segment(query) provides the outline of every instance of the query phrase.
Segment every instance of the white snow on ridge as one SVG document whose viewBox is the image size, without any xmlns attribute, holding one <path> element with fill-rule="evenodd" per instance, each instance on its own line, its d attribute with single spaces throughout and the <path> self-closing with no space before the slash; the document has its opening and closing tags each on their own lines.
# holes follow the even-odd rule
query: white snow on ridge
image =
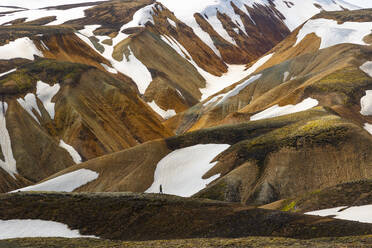
<svg viewBox="0 0 372 248">
<path fill-rule="evenodd" d="M 260 78 L 263 75 L 259 74 L 251 77 L 249 79 L 233 88 L 233 89 L 226 93 L 218 95 L 212 98 L 212 99 L 202 105 L 206 106 L 217 101 L 218 99 L 218 102 L 214 104 L 214 106 L 218 105 L 224 102 L 230 98 L 237 95 L 244 89 L 249 85 Z"/>
<path fill-rule="evenodd" d="M 23 108 L 23 109 L 27 111 L 30 116 L 37 122 L 40 124 L 38 119 L 33 112 L 34 109 L 40 116 L 42 115 L 38 107 L 35 95 L 33 93 L 29 93 L 22 99 L 23 98 L 18 98 L 17 101 Z"/>
<path fill-rule="evenodd" d="M 230 145 L 224 144 L 211 144 L 201 145 L 201 144 L 176 150 L 170 153 L 159 162 L 155 171 L 154 177 L 154 181 L 150 188 L 146 190 L 146 193 L 158 193 L 161 184 L 164 193 L 187 197 L 191 196 L 206 187 L 206 185 L 219 177 L 220 175 L 213 176 L 207 179 L 203 179 L 202 176 L 215 166 L 217 162 L 210 163 L 215 157 L 230 147 Z"/>
<path fill-rule="evenodd" d="M 132 78 L 135 83 L 136 83 L 141 94 L 144 94 L 146 90 L 152 81 L 152 76 L 148 69 L 147 68 L 141 61 L 137 59 L 130 48 L 131 47 L 128 47 L 129 51 L 129 55 L 127 59 L 125 55 L 123 57 L 123 61 L 119 62 L 114 62 L 113 66 L 114 66 L 115 69 Z"/>
<path fill-rule="evenodd" d="M 67 151 L 70 155 L 75 163 L 76 164 L 78 164 L 82 162 L 82 159 L 80 155 L 72 146 L 67 144 L 62 140 L 60 140 L 59 146 Z"/>
<path fill-rule="evenodd" d="M 326 19 L 322 19 L 308 20 L 298 33 L 297 40 L 294 46 L 298 45 L 308 34 L 314 33 L 321 38 L 321 42 L 320 49 L 327 48 L 339 44 L 346 43 L 350 43 L 360 45 L 369 45 L 363 41 L 363 38 L 372 33 L 372 22 L 347 22 L 339 24 L 334 20 Z"/>
<path fill-rule="evenodd" d="M 15 72 L 17 69 L 15 68 L 13 69 L 3 73 L 0 73 L 0 77 L 2 77 L 11 73 Z"/>
<path fill-rule="evenodd" d="M 54 106 L 55 108 L 55 103 L 52 102 L 53 97 L 57 94 L 60 89 L 60 85 L 55 83 L 52 87 L 48 84 L 41 81 L 37 81 L 37 87 L 36 92 L 37 96 L 41 101 L 43 103 L 44 107 L 50 116 L 52 120 L 54 119 L 55 111 Z"/>
<path fill-rule="evenodd" d="M 66 0 L 60 1 L 40 0 L 26 0 L 28 1 L 22 0 L 1 0 L 1 5 L 4 6 L 12 6 L 30 9 L 44 8 L 47 7 L 64 5 L 73 4 L 77 4 L 81 3 L 92 2 L 92 0 Z M 100 2 L 107 1 L 109 0 L 96 0 L 93 2 Z"/>
<path fill-rule="evenodd" d="M 85 6 L 83 7 L 78 7 L 64 10 L 52 9 L 49 10 L 45 9 L 36 9 L 24 10 L 2 16 L 0 16 L 0 25 L 21 18 L 27 18 L 26 21 L 27 22 L 36 20 L 40 18 L 54 16 L 56 17 L 56 20 L 45 25 L 59 25 L 71 20 L 77 19 L 85 17 L 85 10 L 90 8 L 93 6 Z M 23 1 L 26 2 L 28 1 Z"/>
<path fill-rule="evenodd" d="M 365 223 L 372 223 L 372 205 L 365 205 L 363 206 L 355 206 L 342 210 L 346 207 L 338 207 L 334 208 L 315 211 L 309 212 L 304 214 L 310 215 L 324 216 L 334 216 L 334 218 L 352 221 L 357 221 Z"/>
<path fill-rule="evenodd" d="M 285 18 L 284 22 L 291 31 L 292 31 L 316 14 L 320 13 L 321 9 L 317 8 L 314 4 L 320 5 L 324 10 L 329 11 L 336 11 L 343 10 L 340 6 L 351 10 L 358 9 L 359 7 L 344 1 L 340 0 L 292 0 L 288 1 L 280 0 L 274 0 L 274 3 L 277 9 L 283 14 Z M 288 2 L 294 3 L 288 8 Z M 366 1 L 362 0 L 360 1 Z"/>
<path fill-rule="evenodd" d="M 15 178 L 14 174 L 17 174 L 16 161 L 13 155 L 10 136 L 6 126 L 6 117 L 5 117 L 8 106 L 6 102 L 1 102 L 0 100 L 0 147 L 4 158 L 3 162 L 0 158 L 0 167 L 6 171 L 8 173 L 14 178 Z"/>
<path fill-rule="evenodd" d="M 105 69 L 106 70 L 111 73 L 113 74 L 117 74 L 119 72 L 117 70 L 105 64 L 101 63 L 101 64 Z"/>
<path fill-rule="evenodd" d="M 8 60 L 11 59 L 18 58 L 22 58 L 32 60 L 34 60 L 34 55 L 36 55 L 40 57 L 44 57 L 43 56 L 42 52 L 38 50 L 33 42 L 33 41 L 26 37 L 24 38 L 20 38 L 13 41 L 11 41 L 7 44 L 2 46 L 0 46 L 0 59 Z"/>
<path fill-rule="evenodd" d="M 295 105 L 289 105 L 283 106 L 275 105 L 263 111 L 252 116 L 251 116 L 250 120 L 252 121 L 270 118 L 286 115 L 303 111 L 310 109 L 318 105 L 319 104 L 317 100 L 310 98 L 306 98 L 308 99 L 305 99 L 301 102 Z"/>
<path fill-rule="evenodd" d="M 57 222 L 33 219 L 13 219 L 11 220 L 0 220 L 0 240 L 6 239 L 21 238 L 44 237 L 54 237 L 75 238 L 79 238 L 83 237 L 88 238 L 97 238 L 94 236 L 88 236 L 80 234 L 79 230 L 70 230 L 68 226 L 65 224 Z"/>
<path fill-rule="evenodd" d="M 15 190 L 10 193 L 24 191 L 42 191 L 65 192 L 71 192 L 80 187 L 92 181 L 96 180 L 100 175 L 96 172 L 91 170 L 85 169 L 81 169 L 74 171 L 57 177 L 41 183 L 20 189 Z"/>
<path fill-rule="evenodd" d="M 153 102 L 147 102 L 148 105 L 158 114 L 164 119 L 166 120 L 176 115 L 176 114 L 175 110 L 171 109 L 170 109 L 166 111 L 161 108 L 157 105 L 155 101 L 151 101 Z"/>
</svg>

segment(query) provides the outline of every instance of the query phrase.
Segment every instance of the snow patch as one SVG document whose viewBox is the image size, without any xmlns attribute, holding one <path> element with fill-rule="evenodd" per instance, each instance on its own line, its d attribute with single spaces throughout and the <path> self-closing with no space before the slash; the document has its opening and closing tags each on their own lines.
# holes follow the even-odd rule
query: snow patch
<svg viewBox="0 0 372 248">
<path fill-rule="evenodd" d="M 71 192 L 80 187 L 92 181 L 96 180 L 100 176 L 97 172 L 91 170 L 85 169 L 81 169 L 68 173 L 38 184 L 20 189 L 15 190 L 10 193 L 16 192 L 31 191 L 43 191 L 64 192 Z"/>
<path fill-rule="evenodd" d="M 167 18 L 167 21 L 175 28 L 177 28 L 177 26 L 176 22 L 175 22 L 169 18 Z"/>
<path fill-rule="evenodd" d="M 119 72 L 117 70 L 103 63 L 100 64 L 104 67 L 105 70 L 113 74 L 117 74 Z"/>
<path fill-rule="evenodd" d="M 37 87 L 36 92 L 37 96 L 43 104 L 44 107 L 50 116 L 53 121 L 55 115 L 55 111 L 54 106 L 55 108 L 55 103 L 52 102 L 53 97 L 57 94 L 60 89 L 60 85 L 58 83 L 51 86 L 48 84 L 41 81 L 37 81 Z"/>
<path fill-rule="evenodd" d="M 13 155 L 10 136 L 6 126 L 6 117 L 5 117 L 8 106 L 6 102 L 1 102 L 0 100 L 0 146 L 2 153 L 4 157 L 4 161 L 3 162 L 0 158 L 0 167 L 6 171 L 8 173 L 14 178 L 15 178 L 14 174 L 17 174 L 16 161 Z"/>
<path fill-rule="evenodd" d="M 286 82 L 288 78 L 290 73 L 287 71 L 283 74 L 283 82 Z"/>
<path fill-rule="evenodd" d="M 176 115 L 176 114 L 175 110 L 171 109 L 170 109 L 166 111 L 161 108 L 157 105 L 155 101 L 150 102 L 146 103 L 157 113 L 164 119 L 166 120 Z"/>
<path fill-rule="evenodd" d="M 238 85 L 233 89 L 226 93 L 218 95 L 214 97 L 210 100 L 202 105 L 205 106 L 206 106 L 217 101 L 219 98 L 220 100 L 216 103 L 213 105 L 215 106 L 223 103 L 230 98 L 237 95 L 244 89 L 253 82 L 259 79 L 263 75 L 259 74 L 253 76 L 244 82 Z"/>
<path fill-rule="evenodd" d="M 360 113 L 365 116 L 371 116 L 372 114 L 372 90 L 366 90 L 366 95 L 361 98 L 361 109 Z"/>
<path fill-rule="evenodd" d="M 308 215 L 327 216 L 334 216 L 334 218 L 352 221 L 357 221 L 365 223 L 372 223 L 372 205 L 365 205 L 363 206 L 356 206 L 348 208 L 344 210 L 345 206 L 315 211 L 304 213 Z"/>
<path fill-rule="evenodd" d="M 76 164 L 78 164 L 82 162 L 82 159 L 80 155 L 72 146 L 67 144 L 62 140 L 60 140 L 59 146 L 67 151 L 70 155 L 75 163 Z"/>
<path fill-rule="evenodd" d="M 45 25 L 59 25 L 71 20 L 78 19 L 85 17 L 85 10 L 90 8 L 93 6 L 86 6 L 82 7 L 78 7 L 64 10 L 60 9 L 32 9 L 19 11 L 1 16 L 0 17 L 0 25 L 4 24 L 11 21 L 21 18 L 26 18 L 26 22 L 33 21 L 39 19 L 39 18 L 55 16 L 56 20 L 51 22 Z M 13 5 L 15 4 L 10 4 Z"/>
<path fill-rule="evenodd" d="M 39 116 L 43 116 L 42 115 L 38 107 L 36 98 L 34 94 L 33 93 L 29 93 L 23 98 L 25 99 L 19 98 L 18 97 L 17 102 L 22 106 L 24 110 L 28 112 L 28 113 L 34 120 L 40 124 L 39 120 L 38 119 L 33 112 L 34 109 L 39 115 Z"/>
<path fill-rule="evenodd" d="M 369 62 L 365 62 L 361 67 L 360 65 L 360 69 L 371 77 L 372 77 L 372 61 L 367 61 Z"/>
<path fill-rule="evenodd" d="M 320 19 L 311 20 L 307 21 L 298 33 L 297 40 L 294 46 L 298 45 L 308 34 L 314 33 L 321 38 L 321 42 L 320 49 L 327 48 L 339 44 L 346 43 L 350 43 L 360 45 L 369 45 L 363 41 L 363 38 L 368 35 L 372 33 L 372 22 L 346 22 L 339 25 L 336 20 L 324 19 L 320 18 Z"/>
<path fill-rule="evenodd" d="M 20 38 L 13 41 L 11 41 L 7 44 L 2 46 L 0 46 L 0 59 L 8 60 L 16 58 L 22 58 L 32 60 L 34 60 L 34 55 L 36 55 L 40 57 L 44 57 L 41 51 L 37 49 L 37 48 L 32 40 L 27 37 L 23 37 L 25 38 Z"/>
<path fill-rule="evenodd" d="M 220 175 L 213 176 L 207 179 L 203 179 L 204 175 L 218 163 L 216 162 L 211 162 L 215 157 L 230 147 L 228 144 L 209 144 L 203 145 L 199 144 L 199 145 L 192 146 L 176 150 L 170 153 L 159 162 L 155 171 L 154 177 L 154 181 L 150 188 L 146 190 L 146 193 L 158 193 L 160 185 L 162 184 L 163 192 L 167 194 L 171 194 L 185 197 L 189 197 L 203 189 L 208 184 L 219 177 Z"/>
<path fill-rule="evenodd" d="M 263 111 L 252 116 L 251 116 L 250 120 L 252 121 L 270 118 L 286 115 L 303 111 L 310 109 L 318 105 L 319 104 L 317 100 L 310 98 L 306 98 L 301 102 L 295 105 L 289 105 L 283 106 L 275 105 Z"/>
<path fill-rule="evenodd" d="M 15 72 L 17 69 L 15 69 L 17 68 L 13 69 L 3 73 L 0 73 L 0 77 L 2 77 L 11 73 Z"/>
<path fill-rule="evenodd" d="M 130 47 L 128 46 L 129 53 L 128 57 L 124 56 L 123 61 L 119 62 L 116 62 L 113 64 L 115 68 L 116 69 L 126 75 L 132 78 L 133 80 L 137 85 L 140 93 L 144 94 L 146 90 L 152 81 L 152 77 L 151 74 L 145 65 L 139 60 L 135 57 Z"/>
<path fill-rule="evenodd" d="M 372 133 L 372 124 L 366 123 L 364 125 L 364 129 L 370 133 L 371 135 Z"/>
<path fill-rule="evenodd" d="M 65 224 L 57 222 L 33 219 L 13 219 L 11 220 L 0 220 L 0 239 L 26 238 L 39 237 L 54 237 L 75 238 L 79 238 L 83 237 L 87 238 L 95 238 L 95 236 L 88 236 L 80 234 L 79 230 L 72 230 Z"/>
</svg>

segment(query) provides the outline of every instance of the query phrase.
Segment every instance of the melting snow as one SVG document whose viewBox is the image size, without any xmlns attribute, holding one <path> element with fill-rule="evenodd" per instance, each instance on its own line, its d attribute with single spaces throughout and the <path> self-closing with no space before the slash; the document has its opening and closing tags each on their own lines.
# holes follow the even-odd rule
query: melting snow
<svg viewBox="0 0 372 248">
<path fill-rule="evenodd" d="M 175 22 L 169 18 L 167 18 L 167 21 L 175 28 L 177 28 L 176 22 Z"/>
<path fill-rule="evenodd" d="M 33 41 L 26 37 L 24 38 L 20 38 L 13 41 L 11 41 L 7 44 L 6 45 L 0 46 L 0 59 L 4 59 L 7 60 L 17 58 L 22 58 L 32 60 L 34 60 L 34 55 L 41 57 L 43 56 L 42 52 L 38 50 L 33 42 Z"/>
<path fill-rule="evenodd" d="M 286 82 L 290 73 L 287 71 L 283 74 L 283 82 Z"/>
<path fill-rule="evenodd" d="M 90 0 L 67 0 L 51 2 L 50 0 L 26 0 L 28 1 L 22 0 L 1 0 L 1 4 L 4 6 L 14 6 L 24 8 L 34 9 L 38 8 L 42 8 L 50 6 L 55 6 L 71 4 L 76 4 L 80 3 L 93 2 Z M 107 0 L 95 0 L 95 2 L 105 1 L 109 1 Z"/>
<path fill-rule="evenodd" d="M 55 107 L 55 103 L 52 102 L 53 97 L 57 94 L 60 88 L 60 84 L 55 84 L 52 86 L 41 81 L 37 81 L 37 87 L 36 92 L 37 96 L 41 101 L 43 103 L 44 107 L 52 119 L 54 119 L 55 112 L 54 105 Z"/>
<path fill-rule="evenodd" d="M 25 110 L 30 114 L 32 118 L 33 118 L 40 124 L 38 119 L 33 112 L 34 109 L 40 116 L 42 115 L 38 107 L 36 98 L 34 94 L 33 93 L 29 93 L 23 98 L 25 99 L 19 98 L 18 97 L 17 101 L 23 108 Z"/>
<path fill-rule="evenodd" d="M 78 164 L 82 162 L 82 159 L 80 155 L 72 146 L 67 144 L 62 140 L 61 139 L 59 145 L 62 149 L 63 147 L 70 155 L 75 163 L 76 164 Z"/>
<path fill-rule="evenodd" d="M 367 90 L 366 93 L 366 95 L 361 98 L 361 109 L 360 113 L 365 116 L 369 116 L 372 115 L 372 90 Z"/>
<path fill-rule="evenodd" d="M 18 69 L 14 68 L 16 69 L 13 69 L 3 73 L 0 73 L 0 77 L 7 75 L 16 71 Z"/>
<path fill-rule="evenodd" d="M 8 106 L 6 102 L 1 102 L 0 100 L 0 147 L 5 161 L 0 160 L 0 167 L 10 174 L 13 178 L 15 178 L 14 174 L 17 174 L 16 161 L 13 155 L 10 136 L 6 126 L 6 117 L 5 117 Z"/>
<path fill-rule="evenodd" d="M 372 33 L 372 22 L 346 22 L 342 24 L 338 24 L 337 21 L 328 19 L 316 19 L 314 20 L 310 20 L 306 22 L 299 32 L 295 46 L 301 42 L 308 34 L 314 33 L 321 38 L 321 42 L 320 49 L 327 48 L 338 44 L 347 43 L 351 43 L 361 45 L 368 45 L 363 40 L 364 37 Z"/>
<path fill-rule="evenodd" d="M 158 193 L 161 184 L 164 193 L 187 197 L 191 196 L 206 187 L 206 185 L 219 177 L 220 175 L 213 176 L 207 179 L 203 179 L 202 176 L 215 166 L 217 162 L 211 162 L 215 157 L 230 147 L 230 145 L 224 144 L 208 144 L 204 145 L 197 145 L 176 150 L 170 153 L 159 162 L 155 171 L 153 184 L 150 188 L 146 190 L 146 193 Z"/>
<path fill-rule="evenodd" d="M 285 17 L 284 22 L 291 31 L 292 31 L 307 20 L 316 14 L 317 14 L 323 10 L 328 11 L 332 11 L 343 10 L 342 7 L 346 8 L 351 10 L 360 8 L 357 6 L 353 5 L 341 0 L 292 0 L 288 1 L 280 0 L 275 0 L 274 3 L 276 7 Z M 314 4 L 321 5 L 322 9 L 317 8 Z M 288 2 L 294 3 L 288 8 Z M 362 0 L 360 1 L 366 1 Z"/>
<path fill-rule="evenodd" d="M 101 63 L 101 64 L 105 69 L 106 70 L 111 73 L 116 74 L 119 72 L 115 69 L 105 64 Z"/>
<path fill-rule="evenodd" d="M 65 192 L 71 192 L 80 187 L 92 181 L 96 180 L 100 175 L 96 172 L 91 170 L 85 169 L 80 169 L 75 171 L 68 173 L 38 184 L 20 189 L 15 190 L 11 192 L 26 191 L 44 191 Z"/>
<path fill-rule="evenodd" d="M 153 102 L 148 102 L 148 105 L 157 113 L 164 119 L 166 120 L 176 115 L 176 114 L 175 110 L 171 109 L 170 109 L 166 111 L 162 109 L 157 105 L 155 101 L 151 101 Z"/>
<path fill-rule="evenodd" d="M 353 221 L 357 221 L 365 223 L 372 223 L 372 205 L 365 205 L 363 206 L 356 206 L 348 208 L 344 210 L 341 210 L 345 208 L 346 207 L 339 207 L 328 209 L 320 210 L 306 213 L 304 213 L 308 215 L 327 216 L 334 216 L 334 218 Z"/>
<path fill-rule="evenodd" d="M 121 72 L 126 75 L 132 78 L 135 83 L 136 83 L 141 94 L 144 94 L 146 90 L 152 81 L 152 77 L 151 74 L 145 65 L 139 60 L 135 57 L 130 47 L 128 47 L 129 51 L 129 55 L 127 59 L 126 56 L 123 56 L 123 61 L 119 62 L 114 62 L 114 67 Z"/>
<path fill-rule="evenodd" d="M 56 20 L 47 24 L 48 25 L 59 25 L 71 20 L 85 17 L 85 10 L 92 7 L 90 6 L 85 6 L 83 7 L 78 7 L 64 10 L 60 9 L 61 10 L 55 9 L 33 9 L 20 11 L 2 16 L 0 16 L 0 25 L 20 18 L 27 18 L 26 21 L 32 21 L 41 18 L 45 17 L 56 16 Z M 13 5 L 15 4 L 10 4 Z"/>
<path fill-rule="evenodd" d="M 318 101 L 314 99 L 310 98 L 308 98 L 295 105 L 289 105 L 283 106 L 275 105 L 263 111 L 252 116 L 251 116 L 250 120 L 252 121 L 281 116 L 285 115 L 299 112 L 307 110 L 312 108 L 318 105 Z"/>
<path fill-rule="evenodd" d="M 257 80 L 261 77 L 261 74 L 259 74 L 253 76 L 244 82 L 236 86 L 235 88 L 228 92 L 223 94 L 218 95 L 212 98 L 212 99 L 202 105 L 206 106 L 217 101 L 219 98 L 220 100 L 214 105 L 218 105 L 224 102 L 228 99 L 239 94 L 240 92 L 253 82 Z"/>
<path fill-rule="evenodd" d="M 364 125 L 364 129 L 370 133 L 371 135 L 372 133 L 372 124 L 366 123 Z"/>
<path fill-rule="evenodd" d="M 365 62 L 361 67 L 360 65 L 360 69 L 371 77 L 372 77 L 372 61 L 367 61 L 369 62 Z"/>
<path fill-rule="evenodd" d="M 0 220 L 0 239 L 4 239 L 40 237 L 55 237 L 74 238 L 87 237 L 92 238 L 96 238 L 93 236 L 86 236 L 80 234 L 79 230 L 72 230 L 65 224 L 57 222 L 51 221 L 40 220 L 34 219 L 35 220 L 27 219 L 14 219 L 10 220 Z"/>
</svg>

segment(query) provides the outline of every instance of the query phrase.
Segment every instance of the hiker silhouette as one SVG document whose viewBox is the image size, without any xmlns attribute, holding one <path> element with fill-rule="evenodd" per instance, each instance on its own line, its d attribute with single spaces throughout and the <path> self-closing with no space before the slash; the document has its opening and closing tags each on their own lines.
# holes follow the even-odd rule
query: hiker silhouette
<svg viewBox="0 0 372 248">
<path fill-rule="evenodd" d="M 160 190 L 160 194 L 163 194 L 163 189 L 161 183 L 159 189 Z"/>
</svg>

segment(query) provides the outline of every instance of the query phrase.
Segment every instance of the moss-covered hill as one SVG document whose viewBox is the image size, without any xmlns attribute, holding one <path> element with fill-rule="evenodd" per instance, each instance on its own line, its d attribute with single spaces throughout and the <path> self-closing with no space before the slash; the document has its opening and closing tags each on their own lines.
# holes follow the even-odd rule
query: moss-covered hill
<svg viewBox="0 0 372 248">
<path fill-rule="evenodd" d="M 263 208 L 303 213 L 318 210 L 344 206 L 359 206 L 372 204 L 372 180 L 360 180 L 341 184 L 310 192 L 295 198 L 287 199 L 263 206 Z"/>
<path fill-rule="evenodd" d="M 151 195 L 120 193 L 75 194 L 39 193 L 17 193 L 0 195 L 0 218 L 4 220 L 11 219 L 36 219 L 51 220 L 64 223 L 73 229 L 79 229 L 82 234 L 94 235 L 105 239 L 126 240 L 153 240 L 220 237 L 229 238 L 234 238 L 252 236 L 267 236 L 301 238 L 334 237 L 343 236 L 372 234 L 372 225 L 312 216 L 260 209 L 247 207 L 237 204 L 218 202 L 200 199 L 189 199 L 164 195 Z"/>
</svg>

